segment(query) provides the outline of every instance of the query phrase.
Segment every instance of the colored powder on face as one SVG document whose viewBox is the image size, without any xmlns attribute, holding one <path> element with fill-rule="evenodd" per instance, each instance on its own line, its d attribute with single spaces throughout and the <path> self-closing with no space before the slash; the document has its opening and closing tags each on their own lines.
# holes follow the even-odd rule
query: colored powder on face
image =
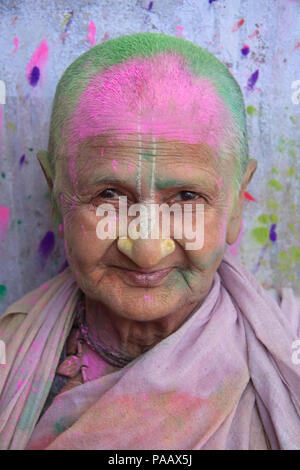
<svg viewBox="0 0 300 470">
<path fill-rule="evenodd" d="M 6 294 L 7 290 L 6 286 L 4 285 L 0 285 L 0 300 L 1 302 L 4 298 Z"/>
<path fill-rule="evenodd" d="M 1 206 L 0 209 L 0 239 L 4 239 L 7 233 L 8 227 L 9 227 L 10 217 L 10 210 L 9 208 L 5 206 Z"/>
<path fill-rule="evenodd" d="M 270 240 L 274 243 L 276 241 L 277 237 L 277 235 L 275 231 L 276 227 L 276 224 L 272 224 L 270 230 L 269 236 Z"/>
<path fill-rule="evenodd" d="M 249 78 L 248 80 L 247 87 L 248 90 L 253 90 L 254 86 L 256 83 L 258 79 L 259 74 L 259 70 L 256 70 Z"/>
<path fill-rule="evenodd" d="M 23 164 L 24 164 L 25 160 L 25 155 L 24 153 L 21 157 L 19 162 L 20 166 L 21 168 Z"/>
<path fill-rule="evenodd" d="M 246 45 L 241 49 L 241 53 L 245 56 L 247 56 L 250 50 L 249 46 L 247 45 Z"/>
<path fill-rule="evenodd" d="M 87 37 L 91 44 L 94 45 L 95 43 L 96 27 L 93 21 L 91 20 L 88 27 L 89 31 Z"/>
<path fill-rule="evenodd" d="M 122 139 L 129 133 L 136 133 L 139 124 L 141 134 L 151 135 L 156 139 L 177 140 L 191 144 L 201 142 L 205 142 L 217 156 L 223 138 L 227 136 L 225 129 L 233 119 L 223 101 L 216 92 L 214 86 L 208 79 L 194 77 L 178 58 L 170 55 L 167 62 L 164 55 L 157 55 L 151 61 L 140 58 L 134 58 L 124 63 L 114 65 L 102 73 L 97 74 L 91 81 L 81 96 L 73 114 L 70 118 L 69 131 L 74 137 L 70 143 L 71 147 L 88 137 L 107 133 L 111 128 L 120 130 L 115 137 Z M 94 106 L 98 101 L 102 105 Z M 143 107 L 139 109 L 142 101 Z M 70 147 L 68 154 L 72 153 Z"/>
<path fill-rule="evenodd" d="M 38 67 L 36 66 L 34 66 L 31 72 L 30 79 L 30 83 L 32 86 L 36 86 L 39 80 L 40 76 L 40 71 Z"/>
<path fill-rule="evenodd" d="M 17 52 L 19 44 L 19 40 L 18 37 L 15 37 L 13 41 L 15 46 L 15 50 L 14 48 L 13 53 Z"/>
<path fill-rule="evenodd" d="M 48 48 L 47 41 L 43 40 L 37 48 L 31 58 L 26 67 L 26 75 L 29 83 L 33 86 L 35 86 L 39 80 L 42 71 L 48 60 Z"/>
<path fill-rule="evenodd" d="M 53 251 L 55 243 L 55 236 L 53 232 L 52 231 L 48 231 L 40 242 L 38 251 L 41 257 L 47 259 Z"/>
</svg>

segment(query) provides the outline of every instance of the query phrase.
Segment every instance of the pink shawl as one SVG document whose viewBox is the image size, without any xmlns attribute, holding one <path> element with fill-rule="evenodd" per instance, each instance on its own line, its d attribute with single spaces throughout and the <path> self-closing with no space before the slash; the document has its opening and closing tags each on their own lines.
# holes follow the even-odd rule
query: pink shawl
<svg viewBox="0 0 300 470">
<path fill-rule="evenodd" d="M 248 270 L 227 251 L 215 276 L 211 290 L 200 307 L 176 331 L 122 369 L 78 386 L 57 396 L 37 424 L 38 419 L 50 389 L 59 357 L 73 322 L 79 290 L 69 268 L 8 308 L 0 320 L 0 338 L 6 342 L 7 365 L 0 368 L 0 449 L 160 449 L 190 450 L 195 449 L 300 449 L 300 365 L 292 361 L 293 343 L 299 336 L 300 306 L 291 288 L 283 288 L 280 293 L 281 303 L 280 307 Z"/>
</svg>

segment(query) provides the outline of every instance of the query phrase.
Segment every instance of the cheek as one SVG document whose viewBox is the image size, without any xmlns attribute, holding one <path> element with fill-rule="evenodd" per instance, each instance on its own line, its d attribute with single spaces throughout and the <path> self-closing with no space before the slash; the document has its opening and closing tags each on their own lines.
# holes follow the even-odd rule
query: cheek
<svg viewBox="0 0 300 470">
<path fill-rule="evenodd" d="M 99 218 L 91 211 L 77 211 L 73 210 L 64 220 L 65 248 L 68 259 L 77 269 L 91 266 L 96 263 L 98 263 L 102 256 L 111 244 L 114 241 L 110 239 L 102 240 L 97 237 L 96 229 Z"/>
<path fill-rule="evenodd" d="M 221 210 L 209 211 L 204 212 L 204 243 L 202 248 L 198 250 L 186 250 L 185 252 L 191 263 L 193 265 L 203 270 L 209 269 L 210 267 L 215 265 L 219 258 L 224 253 L 226 237 L 227 217 L 228 211 Z"/>
</svg>

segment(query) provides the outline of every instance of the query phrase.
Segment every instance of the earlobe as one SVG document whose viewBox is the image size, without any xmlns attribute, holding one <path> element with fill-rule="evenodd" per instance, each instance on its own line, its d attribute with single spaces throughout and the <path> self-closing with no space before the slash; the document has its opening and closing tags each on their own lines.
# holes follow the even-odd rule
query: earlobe
<svg viewBox="0 0 300 470">
<path fill-rule="evenodd" d="M 50 189 L 51 190 L 53 186 L 53 173 L 52 169 L 48 152 L 43 150 L 38 150 L 36 156 L 39 162 L 47 182 Z"/>
<path fill-rule="evenodd" d="M 240 233 L 242 229 L 242 216 L 244 201 L 244 197 L 245 191 L 253 176 L 256 170 L 257 166 L 257 159 L 250 159 L 242 181 L 241 188 L 237 199 L 235 202 L 235 207 L 230 219 L 227 230 L 226 238 L 226 242 L 230 245 L 236 242 Z"/>
</svg>

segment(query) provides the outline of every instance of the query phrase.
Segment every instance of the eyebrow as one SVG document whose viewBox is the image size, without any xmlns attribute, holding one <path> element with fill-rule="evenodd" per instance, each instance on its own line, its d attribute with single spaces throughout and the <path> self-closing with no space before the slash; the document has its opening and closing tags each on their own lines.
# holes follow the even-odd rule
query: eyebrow
<svg viewBox="0 0 300 470">
<path fill-rule="evenodd" d="M 204 187 L 211 190 L 213 189 L 217 191 L 218 190 L 218 186 L 216 182 L 216 181 L 206 179 L 202 178 L 199 178 L 196 180 L 191 181 L 174 179 L 161 179 L 157 178 L 155 182 L 155 187 L 159 190 L 166 189 L 169 187 L 188 187 L 192 189 L 199 189 L 200 186 Z"/>
</svg>

